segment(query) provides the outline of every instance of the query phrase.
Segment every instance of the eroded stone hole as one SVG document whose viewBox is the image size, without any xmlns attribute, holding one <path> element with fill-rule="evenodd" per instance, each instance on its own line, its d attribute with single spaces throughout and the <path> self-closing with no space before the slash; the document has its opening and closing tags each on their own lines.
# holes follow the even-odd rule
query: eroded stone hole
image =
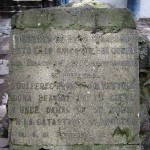
<svg viewBox="0 0 150 150">
<path fill-rule="evenodd" d="M 42 148 L 40 149 L 38 150 L 51 150 L 53 149 L 49 149 Z"/>
<path fill-rule="evenodd" d="M 150 117 L 150 109 L 148 112 L 148 113 Z"/>
</svg>

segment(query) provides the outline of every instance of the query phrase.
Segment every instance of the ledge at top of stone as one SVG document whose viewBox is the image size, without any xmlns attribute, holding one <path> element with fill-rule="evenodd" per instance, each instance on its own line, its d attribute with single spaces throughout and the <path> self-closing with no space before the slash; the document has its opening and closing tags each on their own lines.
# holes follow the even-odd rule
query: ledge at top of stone
<svg viewBox="0 0 150 150">
<path fill-rule="evenodd" d="M 43 28 L 41 29 L 50 28 L 55 28 L 65 30 L 75 30 L 87 30 L 95 32 L 101 31 L 104 33 L 113 32 L 117 32 L 123 29 L 124 28 L 128 28 L 135 29 L 136 27 L 134 20 L 130 12 L 128 9 L 112 8 L 101 8 L 73 7 L 53 7 L 55 8 L 43 9 L 31 9 L 17 14 L 12 17 L 12 28 L 14 29 L 37 28 Z"/>
<path fill-rule="evenodd" d="M 81 0 L 81 2 L 73 2 L 63 6 L 66 7 L 88 7 L 91 8 L 89 7 L 103 8 L 112 8 L 113 6 L 107 3 L 101 2 L 97 0 Z"/>
</svg>

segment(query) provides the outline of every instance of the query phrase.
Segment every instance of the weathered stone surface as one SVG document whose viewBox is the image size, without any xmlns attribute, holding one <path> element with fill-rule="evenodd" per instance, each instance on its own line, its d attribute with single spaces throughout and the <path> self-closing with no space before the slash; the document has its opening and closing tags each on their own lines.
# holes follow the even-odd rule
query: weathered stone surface
<svg viewBox="0 0 150 150">
<path fill-rule="evenodd" d="M 66 29 L 74 29 L 81 30 L 79 29 L 97 31 L 101 30 L 105 33 L 106 32 L 116 32 L 124 28 L 130 28 L 135 29 L 135 23 L 130 12 L 126 9 L 117 9 L 111 8 L 113 9 L 107 8 L 100 9 L 98 8 L 71 8 L 67 7 L 63 8 L 59 7 L 61 8 L 42 9 L 38 10 L 36 9 L 29 10 L 18 14 L 13 17 L 12 22 L 12 27 L 15 28 L 45 28 L 50 27 Z"/>
<path fill-rule="evenodd" d="M 43 147 L 44 149 L 42 150 L 142 150 L 140 146 L 130 145 L 129 146 L 125 145 L 105 145 L 93 146 L 95 145 L 87 146 L 80 145 L 76 145 L 74 146 L 49 146 Z M 42 147 L 38 147 L 34 146 L 36 147 L 24 146 L 12 146 L 11 145 L 10 150 L 32 150 L 30 149 L 34 150 L 38 150 L 42 149 Z"/>
<path fill-rule="evenodd" d="M 10 87 L 9 115 L 10 120 L 10 143 L 20 145 L 72 145 L 117 144 L 139 144 L 139 112 L 138 61 L 138 39 L 136 29 L 135 31 L 132 18 L 126 20 L 127 10 L 115 9 L 107 9 L 79 8 L 75 9 L 71 8 L 64 9 L 60 8 L 55 8 L 52 13 L 50 10 L 43 9 L 35 13 L 36 10 L 30 10 L 14 18 L 11 47 L 10 80 L 11 80 Z M 45 24 L 38 19 L 36 15 L 40 15 L 43 11 L 43 21 L 48 17 L 49 19 Z M 136 149 L 136 146 L 127 146 L 123 149 Z M 92 150 L 96 150 L 101 147 L 90 147 Z M 75 21 L 78 26 L 69 25 Z M 31 19 L 27 16 L 32 12 Z M 71 149 L 81 149 L 75 146 Z M 114 148 L 107 147 L 106 150 L 110 150 Z M 110 28 L 114 30 L 110 33 L 103 32 L 110 32 Z M 65 14 L 66 18 L 61 17 Z M 85 146 L 84 149 L 89 148 Z M 118 11 L 120 14 L 117 16 Z M 118 22 L 115 22 L 116 18 Z"/>
<path fill-rule="evenodd" d="M 140 66 L 140 69 L 149 69 L 150 67 L 150 43 L 149 39 L 145 36 L 141 35 L 139 38 L 139 43 L 140 57 L 139 56 L 140 60 L 140 64 L 139 62 Z"/>
<path fill-rule="evenodd" d="M 91 143 L 96 144 L 138 143 L 139 121 L 138 115 L 139 111 L 138 94 L 138 69 L 136 49 L 137 45 L 136 32 L 130 29 L 125 29 L 118 33 L 109 33 L 104 35 L 101 33 L 92 34 L 87 31 L 66 30 L 65 32 L 57 29 L 43 31 L 39 29 L 25 29 L 25 32 L 17 30 L 13 30 L 13 36 L 15 39 L 15 43 L 13 43 L 12 56 L 11 67 L 10 71 L 11 75 L 11 98 L 9 104 L 9 117 L 14 119 L 11 124 L 12 128 L 11 132 L 12 136 L 11 141 L 17 144 L 23 144 L 28 143 L 29 145 L 41 143 L 42 144 L 56 144 L 60 145 L 65 144 L 87 144 Z M 27 107 L 32 106 L 32 112 L 26 111 Z M 33 136 L 34 129 L 38 134 L 36 138 L 31 136 Z M 42 139 L 41 137 L 48 131 L 49 135 Z M 42 130 L 40 132 L 42 126 L 46 126 Z M 31 132 L 31 127 L 33 127 L 33 132 Z M 20 136 L 16 135 L 22 133 Z M 52 138 L 48 136 L 53 135 Z M 32 122 L 30 126 L 30 121 Z M 22 135 L 24 133 L 27 135 Z"/>
</svg>

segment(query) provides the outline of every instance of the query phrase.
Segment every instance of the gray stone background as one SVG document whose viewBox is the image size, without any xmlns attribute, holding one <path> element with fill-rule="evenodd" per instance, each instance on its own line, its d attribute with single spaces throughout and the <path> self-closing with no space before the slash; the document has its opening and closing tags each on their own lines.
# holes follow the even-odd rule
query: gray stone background
<svg viewBox="0 0 150 150">
<path fill-rule="evenodd" d="M 140 95 L 141 101 L 141 111 L 140 115 L 141 119 L 141 129 L 140 134 L 141 138 L 141 142 L 143 146 L 144 150 L 150 150 L 150 41 L 149 43 L 150 37 L 150 19 L 141 19 L 137 22 L 137 26 L 139 33 L 139 41 L 140 61 L 140 68 L 139 72 L 140 76 L 140 87 L 141 91 Z M 11 26 L 10 28 L 11 21 L 10 17 L 6 19 L 0 19 L 0 150 L 4 150 L 8 149 L 8 119 L 7 117 L 5 104 L 2 103 L 2 100 L 6 102 L 7 102 L 8 98 L 7 96 L 8 92 L 8 83 L 9 67 L 8 62 L 9 64 L 9 42 L 10 34 Z"/>
<path fill-rule="evenodd" d="M 7 147 L 8 143 L 8 119 L 6 113 L 6 109 L 4 105 L 2 103 L 2 99 L 5 98 L 7 99 L 7 95 L 6 97 L 4 96 L 8 94 L 8 79 L 9 69 L 8 65 L 9 59 L 9 42 L 10 36 L 11 24 L 10 26 L 11 19 L 0 19 L 0 150 L 2 149 L 3 150 L 2 147 Z"/>
</svg>

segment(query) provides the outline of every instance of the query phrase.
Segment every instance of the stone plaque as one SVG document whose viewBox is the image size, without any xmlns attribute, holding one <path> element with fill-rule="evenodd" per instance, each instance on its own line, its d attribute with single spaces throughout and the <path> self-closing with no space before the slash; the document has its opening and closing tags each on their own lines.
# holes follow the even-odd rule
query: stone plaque
<svg viewBox="0 0 150 150">
<path fill-rule="evenodd" d="M 30 10 L 14 16 L 12 23 L 11 53 L 10 72 L 10 94 L 9 107 L 10 129 L 10 142 L 14 145 L 53 145 L 57 146 L 64 145 L 75 145 L 124 144 L 130 144 L 139 145 L 139 92 L 138 61 L 138 49 L 137 38 L 138 38 L 133 19 L 127 10 L 119 9 L 75 8 L 54 8 L 50 9 Z M 130 146 L 124 150 L 132 149 Z"/>
</svg>

